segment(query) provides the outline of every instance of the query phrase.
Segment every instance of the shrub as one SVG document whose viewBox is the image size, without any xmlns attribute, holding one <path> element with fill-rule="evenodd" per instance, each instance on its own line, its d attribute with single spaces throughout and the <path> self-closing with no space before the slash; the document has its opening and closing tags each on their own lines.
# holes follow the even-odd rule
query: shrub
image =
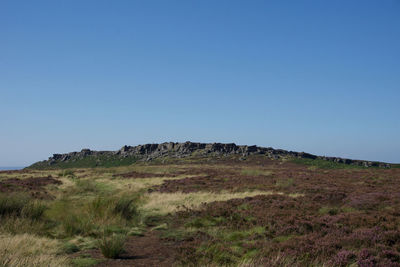
<svg viewBox="0 0 400 267">
<path fill-rule="evenodd" d="M 123 252 L 124 250 L 124 246 L 126 239 L 127 238 L 123 235 L 118 235 L 114 234 L 110 236 L 103 236 L 103 238 L 99 240 L 99 247 L 104 257 L 114 259 L 118 258 Z"/>
<path fill-rule="evenodd" d="M 94 218 L 101 219 L 101 218 L 105 219 L 109 219 L 112 217 L 119 217 L 123 219 L 128 221 L 132 219 L 136 215 L 138 215 L 137 198 L 134 196 L 123 196 L 121 197 L 97 197 L 92 201 L 88 203 L 88 211 Z"/>
</svg>

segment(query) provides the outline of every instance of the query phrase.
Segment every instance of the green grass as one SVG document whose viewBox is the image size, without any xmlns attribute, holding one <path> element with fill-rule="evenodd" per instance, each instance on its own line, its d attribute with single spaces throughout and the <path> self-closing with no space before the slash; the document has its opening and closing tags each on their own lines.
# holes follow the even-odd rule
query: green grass
<svg viewBox="0 0 400 267">
<path fill-rule="evenodd" d="M 67 242 L 63 244 L 62 248 L 62 252 L 67 254 L 71 254 L 79 251 L 80 250 L 78 246 L 76 244 L 69 242 Z"/>
<path fill-rule="evenodd" d="M 138 215 L 137 198 L 134 196 L 122 196 L 122 197 L 118 199 L 114 205 L 114 206 L 113 210 L 115 214 L 118 214 L 123 218 L 127 220 L 131 220 L 134 216 Z"/>
<path fill-rule="evenodd" d="M 16 193 L 8 195 L 4 194 L 0 194 L 0 217 L 10 216 L 14 216 L 34 220 L 39 220 L 42 216 L 47 207 L 39 201 L 31 199 L 28 195 L 21 193 Z"/>
<path fill-rule="evenodd" d="M 337 207 L 322 207 L 319 209 L 319 213 L 322 215 L 338 215 L 336 214 L 340 213 L 340 209 Z"/>
<path fill-rule="evenodd" d="M 64 170 L 57 175 L 60 177 L 65 177 L 74 178 L 76 177 L 74 171 L 72 170 Z"/>
<path fill-rule="evenodd" d="M 242 175 L 255 176 L 268 176 L 272 174 L 272 171 L 257 169 L 242 169 L 241 172 Z"/>
<path fill-rule="evenodd" d="M 77 193 L 98 193 L 100 192 L 100 188 L 98 183 L 92 180 L 78 180 L 76 181 Z"/>
<path fill-rule="evenodd" d="M 105 194 L 109 194 L 113 192 L 114 188 L 110 183 L 97 182 L 97 181 L 90 179 L 73 179 L 75 186 L 70 186 L 64 193 L 64 197 L 65 195 L 72 196 L 88 196 L 92 195 L 101 196 Z"/>
<path fill-rule="evenodd" d="M 99 247 L 104 257 L 112 259 L 115 259 L 119 257 L 124 251 L 124 246 L 126 239 L 125 235 L 120 235 L 114 234 L 110 236 L 104 236 L 103 238 L 99 240 Z"/>
<path fill-rule="evenodd" d="M 330 216 L 336 215 L 340 213 L 347 213 L 356 212 L 357 210 L 351 207 L 343 206 L 345 207 L 337 207 L 326 206 L 322 207 L 318 210 L 319 214 L 324 215 L 332 215 Z"/>
<path fill-rule="evenodd" d="M 216 226 L 220 225 L 222 222 L 226 221 L 226 218 L 222 217 L 199 217 L 190 221 L 185 224 L 186 227 L 191 227 L 200 228 Z"/>
<path fill-rule="evenodd" d="M 246 229 L 235 229 L 225 226 L 231 218 L 206 216 L 193 219 L 186 223 L 180 230 L 174 229 L 170 229 L 163 234 L 162 237 L 172 238 L 178 241 L 181 239 L 190 238 L 191 235 L 195 235 L 202 232 L 209 236 L 213 240 L 213 244 L 205 242 L 200 245 L 194 253 L 195 253 L 196 262 L 188 262 L 182 261 L 182 265 L 189 265 L 234 266 L 241 262 L 254 258 L 258 255 L 259 249 L 249 246 L 250 243 L 258 240 L 262 240 L 266 238 L 266 228 L 262 226 L 256 226 Z M 240 220 L 245 220 L 245 218 L 241 218 Z"/>
<path fill-rule="evenodd" d="M 70 215 L 65 217 L 61 219 L 61 224 L 63 231 L 67 237 L 71 237 L 77 235 L 83 235 L 94 236 L 98 230 L 93 222 L 89 217 L 85 216 L 82 215 L 84 214 L 75 215 Z"/>
<path fill-rule="evenodd" d="M 86 237 L 97 237 L 101 236 L 103 232 L 116 233 L 128 233 L 130 228 L 137 226 L 140 220 L 140 215 L 138 211 L 138 207 L 140 199 L 138 193 L 121 193 L 113 187 L 105 183 L 101 183 L 88 179 L 75 179 L 73 183 L 55 200 L 49 203 L 49 207 L 45 212 L 45 217 L 54 224 L 53 228 L 50 234 L 55 237 L 64 238 L 74 237 L 78 235 Z"/>
<path fill-rule="evenodd" d="M 99 261 L 99 260 L 89 257 L 79 257 L 81 258 L 77 258 L 71 259 L 71 265 L 75 267 L 88 267 L 96 265 Z"/>
<path fill-rule="evenodd" d="M 222 239 L 233 242 L 237 241 L 241 241 L 245 240 L 251 236 L 256 235 L 261 235 L 265 234 L 266 231 L 264 227 L 260 226 L 258 226 L 248 230 L 236 231 L 232 231 L 222 234 L 221 237 Z"/>
<path fill-rule="evenodd" d="M 234 263 L 239 261 L 238 257 L 235 254 L 233 250 L 226 247 L 222 244 L 217 243 L 212 245 L 200 246 L 197 250 L 197 251 L 199 255 L 203 255 L 203 259 L 200 259 L 200 261 L 213 262 L 223 266 L 230 265 L 234 264 Z"/>
<path fill-rule="evenodd" d="M 280 179 L 276 181 L 275 186 L 282 189 L 288 188 L 294 185 L 294 180 L 293 178 L 289 178 L 287 179 Z"/>
</svg>

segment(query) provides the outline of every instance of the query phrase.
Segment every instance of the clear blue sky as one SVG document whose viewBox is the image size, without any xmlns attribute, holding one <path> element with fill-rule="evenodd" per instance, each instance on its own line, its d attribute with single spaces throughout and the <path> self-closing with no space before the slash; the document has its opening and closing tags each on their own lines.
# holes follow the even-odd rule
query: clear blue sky
<svg viewBox="0 0 400 267">
<path fill-rule="evenodd" d="M 318 154 L 394 162 L 400 162 L 400 0 L 278 1 L 191 0 L 101 1 L 97 0 L 41 1 L 2 0 L 0 4 L 0 166 L 19 166 L 45 159 L 53 153 L 68 152 L 85 148 L 118 150 L 122 145 L 171 141 L 231 142 L 250 145 L 254 144 Z"/>
</svg>

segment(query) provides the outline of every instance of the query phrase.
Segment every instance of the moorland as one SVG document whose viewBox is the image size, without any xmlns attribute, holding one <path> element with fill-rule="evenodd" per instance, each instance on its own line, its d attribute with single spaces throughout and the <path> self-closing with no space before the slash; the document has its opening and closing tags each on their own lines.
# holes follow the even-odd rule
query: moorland
<svg viewBox="0 0 400 267">
<path fill-rule="evenodd" d="M 48 160 L 36 163 L 22 171 L 0 171 L 0 266 L 400 266 L 400 170 L 399 165 L 313 156 L 309 154 L 250 147 L 193 144 L 171 145 L 157 146 L 124 147 L 116 152 L 95 152 L 88 150 L 66 154 L 56 154 Z"/>
</svg>

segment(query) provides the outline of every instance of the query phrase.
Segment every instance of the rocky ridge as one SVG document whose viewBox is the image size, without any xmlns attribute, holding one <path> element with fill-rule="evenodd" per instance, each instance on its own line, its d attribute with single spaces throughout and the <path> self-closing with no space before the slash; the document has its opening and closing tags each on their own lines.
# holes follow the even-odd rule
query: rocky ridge
<svg viewBox="0 0 400 267">
<path fill-rule="evenodd" d="M 53 166 L 62 163 L 81 160 L 89 157 L 93 158 L 100 157 L 111 157 L 115 159 L 134 158 L 140 161 L 149 161 L 163 157 L 182 158 L 194 155 L 203 156 L 212 155 L 217 156 L 240 155 L 240 159 L 245 159 L 250 155 L 264 155 L 272 159 L 278 159 L 290 157 L 304 159 L 317 159 L 339 163 L 368 167 L 377 167 L 390 168 L 391 164 L 380 162 L 359 160 L 355 160 L 337 157 L 332 157 L 318 156 L 303 152 L 288 151 L 280 149 L 274 149 L 270 147 L 260 147 L 255 145 L 251 146 L 243 145 L 237 145 L 233 143 L 205 143 L 187 142 L 181 143 L 168 142 L 159 144 L 147 144 L 135 146 L 123 146 L 120 150 L 114 151 L 95 151 L 88 149 L 84 149 L 79 152 L 73 152 L 65 154 L 55 154 L 47 160 L 33 164 L 32 166 Z"/>
</svg>

